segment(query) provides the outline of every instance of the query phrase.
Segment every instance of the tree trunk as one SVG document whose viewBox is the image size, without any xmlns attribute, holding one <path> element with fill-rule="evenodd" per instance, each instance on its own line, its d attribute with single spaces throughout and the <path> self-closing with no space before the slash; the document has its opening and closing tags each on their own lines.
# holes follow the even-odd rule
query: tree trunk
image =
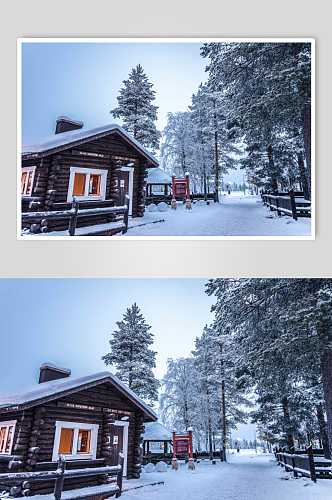
<svg viewBox="0 0 332 500">
<path fill-rule="evenodd" d="M 226 461 L 226 420 L 225 389 L 224 371 L 223 364 L 224 366 L 223 359 L 221 359 L 221 363 L 222 377 L 223 377 L 222 382 L 222 417 L 223 425 L 222 440 L 223 460 Z M 220 344 L 220 352 L 222 356 L 222 344 Z"/>
<path fill-rule="evenodd" d="M 332 352 L 328 352 L 323 354 L 322 359 L 322 371 L 323 385 L 325 404 L 326 408 L 327 422 L 327 429 L 328 437 L 330 452 L 330 457 L 331 459 L 332 443 Z"/>
<path fill-rule="evenodd" d="M 324 415 L 322 405 L 317 406 L 317 416 L 320 434 L 320 441 L 322 442 L 322 446 L 324 451 L 324 457 L 328 459 L 331 457 L 328 438 L 327 427 L 324 417 Z"/>
<path fill-rule="evenodd" d="M 304 198 L 308 200 L 310 200 L 310 192 L 308 184 L 307 175 L 306 168 L 305 170 L 304 162 L 302 154 L 298 154 L 298 165 L 300 174 L 301 182 L 303 186 Z"/>
<path fill-rule="evenodd" d="M 267 150 L 269 165 L 269 174 L 271 177 L 272 181 L 271 186 L 272 184 L 272 189 L 274 192 L 275 193 L 278 188 L 277 179 L 273 176 L 275 176 L 273 154 L 272 146 L 268 146 Z"/>
<path fill-rule="evenodd" d="M 218 186 L 219 182 L 218 179 L 219 175 L 218 168 L 218 141 L 217 122 L 217 116 L 215 111 L 214 115 L 215 127 L 215 166 L 216 170 L 215 175 L 215 197 L 214 201 L 219 203 L 218 190 Z M 216 102 L 217 101 L 213 100 L 214 108 L 216 107 Z"/>
<path fill-rule="evenodd" d="M 309 192 L 311 196 L 311 109 L 310 105 L 307 106 L 305 106 L 302 112 L 302 117 L 303 137 L 305 153 L 306 159 L 307 177 Z"/>
<path fill-rule="evenodd" d="M 290 450 L 294 445 L 293 435 L 289 432 L 290 423 L 290 419 L 288 407 L 288 402 L 287 397 L 283 397 L 282 400 L 282 404 L 284 419 L 284 431 L 286 435 L 286 439 L 287 445 L 288 446 Z"/>
</svg>

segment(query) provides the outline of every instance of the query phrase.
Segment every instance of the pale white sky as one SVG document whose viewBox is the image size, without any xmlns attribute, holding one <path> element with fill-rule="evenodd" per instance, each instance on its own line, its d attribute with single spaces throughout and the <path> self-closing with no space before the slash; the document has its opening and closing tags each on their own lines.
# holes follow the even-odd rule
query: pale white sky
<svg viewBox="0 0 332 500">
<path fill-rule="evenodd" d="M 123 85 L 123 80 L 128 79 L 131 69 L 141 64 L 148 79 L 153 84 L 156 95 L 155 105 L 159 107 L 157 126 L 158 130 L 163 130 L 167 122 L 167 112 L 186 111 L 191 102 L 191 95 L 196 93 L 200 84 L 207 81 L 208 73 L 204 72 L 209 60 L 200 56 L 200 48 L 204 43 L 163 43 L 140 43 L 136 42 L 118 43 L 32 43 L 23 42 L 22 47 L 22 142 L 27 142 L 54 134 L 56 121 L 59 116 L 64 115 L 76 120 L 83 121 L 85 127 L 99 126 L 111 123 L 121 123 L 121 119 L 114 119 L 110 111 L 118 106 L 117 98 Z M 233 170 L 224 178 L 225 182 L 243 183 L 243 172 Z"/>
<path fill-rule="evenodd" d="M 213 314 L 209 311 L 215 300 L 205 293 L 205 284 L 209 279 L 0 279 L 0 302 L 2 325 L 0 337 L 1 345 L 0 393 L 32 385 L 38 382 L 39 368 L 44 361 L 72 369 L 72 376 L 99 372 L 107 370 L 115 371 L 113 367 L 108 366 L 101 360 L 101 356 L 109 352 L 109 341 L 113 331 L 117 328 L 115 322 L 121 320 L 127 308 L 136 302 L 155 336 L 152 348 L 158 352 L 157 358 L 156 377 L 161 379 L 166 370 L 166 361 L 168 357 L 187 357 L 194 348 L 196 336 L 201 336 L 204 326 L 213 322 Z M 254 429 L 250 426 L 239 426 L 239 437 L 251 438 Z M 97 265 L 92 259 L 90 265 Z"/>
</svg>

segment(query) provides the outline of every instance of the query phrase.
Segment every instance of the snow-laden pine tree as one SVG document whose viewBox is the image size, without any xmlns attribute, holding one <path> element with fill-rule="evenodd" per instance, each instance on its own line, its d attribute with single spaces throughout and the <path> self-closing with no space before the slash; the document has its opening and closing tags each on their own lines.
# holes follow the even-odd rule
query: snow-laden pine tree
<svg viewBox="0 0 332 500">
<path fill-rule="evenodd" d="M 116 322 L 118 330 L 114 331 L 112 339 L 109 342 L 111 349 L 109 353 L 101 357 L 107 365 L 115 365 L 117 370 L 115 375 L 139 396 L 151 405 L 158 400 L 158 390 L 160 383 L 154 376 L 153 369 L 156 365 L 155 357 L 157 353 L 148 347 L 153 344 L 153 335 L 150 331 L 152 326 L 147 325 L 136 303 L 134 303 L 131 308 L 128 308 L 121 321 Z"/>
<path fill-rule="evenodd" d="M 144 72 L 142 67 L 139 63 L 131 72 L 128 79 L 123 81 L 124 87 L 119 90 L 120 94 L 117 98 L 118 102 L 118 107 L 110 111 L 114 118 L 122 118 L 123 122 L 123 128 L 129 132 L 138 141 L 144 146 L 150 149 L 154 154 L 159 148 L 159 141 L 161 134 L 157 129 L 155 123 L 157 119 L 157 109 L 159 108 L 151 103 L 155 100 L 155 91 L 152 90 L 153 84 L 149 82 L 147 77 Z"/>
</svg>

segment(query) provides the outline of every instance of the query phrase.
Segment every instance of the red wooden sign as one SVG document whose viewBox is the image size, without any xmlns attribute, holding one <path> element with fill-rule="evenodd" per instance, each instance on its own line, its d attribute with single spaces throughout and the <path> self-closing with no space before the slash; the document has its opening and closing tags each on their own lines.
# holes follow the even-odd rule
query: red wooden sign
<svg viewBox="0 0 332 500">
<path fill-rule="evenodd" d="M 186 435 L 176 435 L 175 430 L 174 428 L 173 431 L 173 459 L 176 459 L 176 454 L 185 454 L 189 453 L 191 459 L 193 458 L 192 443 L 192 429 L 190 426 L 188 429 L 188 434 Z"/>
<path fill-rule="evenodd" d="M 176 182 L 174 188 L 175 186 L 175 195 L 178 196 L 186 196 L 187 189 L 187 185 L 186 182 Z"/>
<path fill-rule="evenodd" d="M 186 178 L 184 179 L 175 179 L 174 175 L 173 177 L 172 175 L 172 179 L 173 200 L 175 200 L 175 196 L 186 196 L 187 200 L 191 199 L 190 198 L 189 193 L 189 173 L 186 173 Z"/>
<path fill-rule="evenodd" d="M 179 454 L 184 454 L 189 453 L 189 439 L 179 439 L 177 440 L 176 441 L 176 453 Z"/>
</svg>

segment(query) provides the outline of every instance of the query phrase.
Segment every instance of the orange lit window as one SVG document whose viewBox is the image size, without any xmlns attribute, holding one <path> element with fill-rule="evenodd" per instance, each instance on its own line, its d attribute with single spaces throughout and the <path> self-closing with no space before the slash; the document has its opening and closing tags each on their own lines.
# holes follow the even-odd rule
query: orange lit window
<svg viewBox="0 0 332 500">
<path fill-rule="evenodd" d="M 7 439 L 7 441 L 5 451 L 7 453 L 9 453 L 11 443 L 12 439 L 13 426 L 10 426 L 8 430 Z"/>
<path fill-rule="evenodd" d="M 78 434 L 77 453 L 89 453 L 90 445 L 91 430 L 84 430 L 80 429 Z"/>
<path fill-rule="evenodd" d="M 5 445 L 5 439 L 6 435 L 7 427 L 1 427 L 0 430 L 0 453 L 4 451 Z"/>
<path fill-rule="evenodd" d="M 23 172 L 21 178 L 21 194 L 24 194 L 25 193 L 26 181 L 28 173 L 27 172 Z"/>
<path fill-rule="evenodd" d="M 73 437 L 74 433 L 74 429 L 66 428 L 62 428 L 61 431 L 59 447 L 59 453 L 72 453 Z"/>
<path fill-rule="evenodd" d="M 90 174 L 89 191 L 89 195 L 99 195 L 100 193 L 100 182 L 101 176 L 99 175 Z"/>
<path fill-rule="evenodd" d="M 0 422 L 0 454 L 9 454 L 11 453 L 13 437 L 16 423 L 16 421 L 8 421 L 4 422 Z"/>
<path fill-rule="evenodd" d="M 92 459 L 96 459 L 98 434 L 99 424 L 88 423 L 68 422 L 57 421 L 53 448 L 52 461 L 57 461 L 60 454 L 65 454 L 67 460 Z"/>
<path fill-rule="evenodd" d="M 75 173 L 74 183 L 73 190 L 73 195 L 79 195 L 83 196 L 85 193 L 85 185 L 86 175 L 81 173 Z"/>
<path fill-rule="evenodd" d="M 35 170 L 36 167 L 25 167 L 22 169 L 21 180 L 21 194 L 25 196 L 31 196 L 34 176 Z"/>
<path fill-rule="evenodd" d="M 26 194 L 29 195 L 31 194 L 32 183 L 32 179 L 33 173 L 34 172 L 30 171 L 28 176 L 27 183 Z"/>
</svg>

